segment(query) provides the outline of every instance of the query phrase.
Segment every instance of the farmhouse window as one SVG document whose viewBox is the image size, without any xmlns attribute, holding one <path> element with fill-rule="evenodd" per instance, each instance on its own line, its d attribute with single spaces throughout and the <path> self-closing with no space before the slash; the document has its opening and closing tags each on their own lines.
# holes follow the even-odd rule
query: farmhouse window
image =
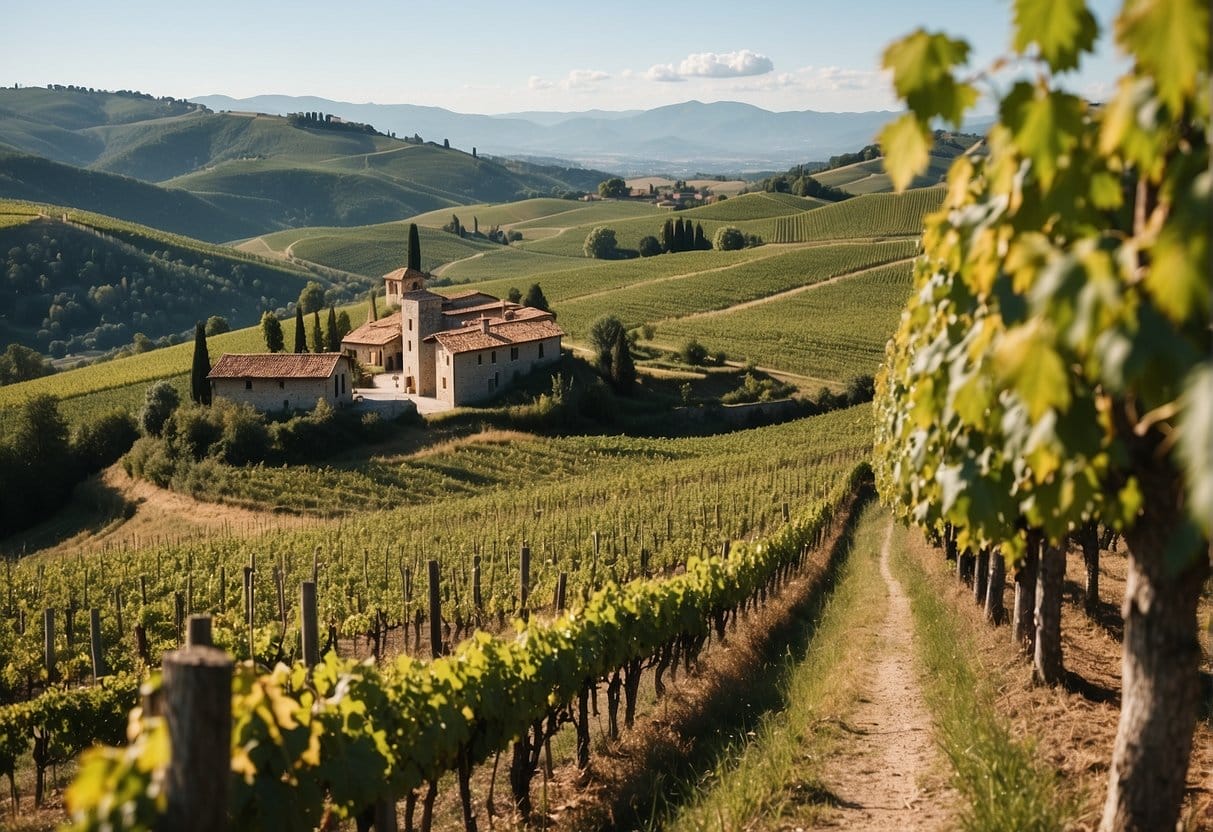
<svg viewBox="0 0 1213 832">
<path fill-rule="evenodd" d="M 245 389 L 248 390 L 252 390 L 252 380 L 250 379 L 246 379 L 245 384 Z"/>
<path fill-rule="evenodd" d="M 442 386 L 444 390 L 447 389 L 447 378 L 444 376 L 442 379 Z"/>
<path fill-rule="evenodd" d="M 280 389 L 285 389 L 285 384 L 284 380 L 279 380 L 278 384 Z"/>
<path fill-rule="evenodd" d="M 491 363 L 496 363 L 497 361 L 497 357 L 495 349 L 494 351 L 491 351 Z"/>
<path fill-rule="evenodd" d="M 519 347 L 511 347 L 510 354 L 510 360 L 513 361 L 518 360 L 519 354 Z"/>
<path fill-rule="evenodd" d="M 481 353 L 477 354 L 477 361 L 478 365 L 482 365 L 483 363 L 483 355 L 484 354 Z"/>
<path fill-rule="evenodd" d="M 538 357 L 543 359 L 544 355 L 544 346 L 543 342 L 539 342 L 538 347 Z"/>
<path fill-rule="evenodd" d="M 334 396 L 336 399 L 339 395 L 338 386 L 339 388 L 339 380 L 337 376 L 333 376 L 334 388 Z"/>
<path fill-rule="evenodd" d="M 344 394 L 346 389 L 346 374 L 342 372 L 341 377 L 341 393 Z"/>
</svg>

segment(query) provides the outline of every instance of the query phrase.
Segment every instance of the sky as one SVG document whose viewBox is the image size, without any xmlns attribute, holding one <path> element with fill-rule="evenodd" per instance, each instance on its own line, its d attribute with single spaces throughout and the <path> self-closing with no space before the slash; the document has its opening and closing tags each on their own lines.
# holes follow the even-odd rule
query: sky
<svg viewBox="0 0 1213 832">
<path fill-rule="evenodd" d="M 685 101 L 741 101 L 772 110 L 866 111 L 898 108 L 887 75 L 879 70 L 881 52 L 890 41 L 920 26 L 967 38 L 974 47 L 972 69 L 981 69 L 1009 49 L 1010 0 L 866 0 L 852 4 L 805 0 L 664 2 L 484 2 L 480 0 L 316 2 L 210 1 L 203 3 L 62 1 L 12 4 L 4 13 L 0 36 L 0 84 L 30 86 L 60 83 L 107 89 L 128 89 L 183 98 L 220 93 L 239 98 L 262 94 L 311 95 L 340 101 L 421 104 L 474 113 L 645 109 Z M 1116 5 L 1108 0 L 1089 0 L 1104 33 L 1099 50 L 1066 85 L 1096 100 L 1108 96 L 1120 62 L 1106 36 Z"/>
</svg>

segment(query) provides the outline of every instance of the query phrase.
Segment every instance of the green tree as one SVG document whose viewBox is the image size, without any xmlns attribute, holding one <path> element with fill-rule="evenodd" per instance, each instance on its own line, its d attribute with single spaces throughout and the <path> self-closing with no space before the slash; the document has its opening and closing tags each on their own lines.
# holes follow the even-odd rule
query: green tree
<svg viewBox="0 0 1213 832">
<path fill-rule="evenodd" d="M 294 340 L 294 353 L 298 354 L 307 352 L 306 337 L 302 305 L 296 304 Z"/>
<path fill-rule="evenodd" d="M 614 177 L 599 183 L 598 190 L 599 195 L 605 198 L 625 198 L 629 196 L 630 191 L 625 181 L 622 178 Z"/>
<path fill-rule="evenodd" d="M 608 377 L 611 375 L 612 357 L 612 352 L 616 343 L 621 337 L 626 339 L 626 331 L 618 318 L 610 314 L 600 316 L 592 322 L 588 330 L 588 338 L 595 355 L 595 366 Z"/>
<path fill-rule="evenodd" d="M 341 335 L 338 326 L 335 307 L 329 306 L 325 329 L 325 351 L 335 353 L 340 351 Z"/>
<path fill-rule="evenodd" d="M 706 239 L 705 233 L 701 223 L 696 223 L 695 227 L 693 248 L 697 250 L 710 250 L 712 247 L 711 243 Z"/>
<path fill-rule="evenodd" d="M 662 243 L 654 236 L 648 235 L 640 239 L 638 245 L 638 249 L 641 257 L 651 257 L 662 253 Z"/>
<path fill-rule="evenodd" d="M 661 240 L 664 251 L 669 252 L 674 251 L 675 242 L 674 237 L 674 222 L 670 219 L 666 219 L 663 225 L 661 233 Z"/>
<path fill-rule="evenodd" d="M 1129 3 L 1116 20 L 1114 33 L 1130 67 L 1108 103 L 1098 107 L 1053 85 L 1053 75 L 1075 69 L 1094 47 L 1098 26 L 1086 4 L 1019 0 L 1012 40 L 1016 61 L 1035 64 L 1033 79 L 1015 82 L 1001 101 L 985 157 L 961 156 L 951 167 L 943 210 L 928 218 L 913 291 L 877 382 L 877 476 L 882 495 L 910 520 L 937 529 L 952 524 L 960 547 L 1000 546 L 1013 566 L 1029 548 L 1020 520 L 1059 548 L 1068 534 L 1093 519 L 1123 532 L 1130 558 L 1124 612 L 1122 705 L 1101 830 L 1174 829 L 1182 800 L 1200 694 L 1196 607 L 1210 570 L 1208 540 L 1213 528 L 1213 356 L 1210 351 L 1210 206 L 1213 190 L 1209 172 L 1209 7 L 1194 0 Z M 900 189 L 926 168 L 936 120 L 960 124 L 978 91 L 954 72 L 969 59 L 968 43 L 920 30 L 887 49 L 884 62 L 910 110 L 880 133 L 887 171 Z"/>
<path fill-rule="evenodd" d="M 587 236 L 584 243 L 583 250 L 586 257 L 608 260 L 616 258 L 618 254 L 616 235 L 614 230 L 609 228 L 600 226 L 593 229 Z"/>
<path fill-rule="evenodd" d="M 205 335 L 211 336 L 231 331 L 230 324 L 223 316 L 213 315 L 207 318 L 205 325 Z"/>
<path fill-rule="evenodd" d="M 419 236 L 419 231 L 416 223 L 410 223 L 408 234 L 407 263 L 407 268 L 416 271 L 421 271 L 421 256 Z M 460 227 L 457 218 L 454 220 L 456 227 L 455 231 L 462 236 L 462 228 Z"/>
<path fill-rule="evenodd" d="M 374 288 L 368 291 L 368 302 L 369 306 L 368 313 L 368 321 L 378 321 L 377 298 Z"/>
<path fill-rule="evenodd" d="M 16 343 L 11 343 L 6 349 L 4 353 L 0 355 L 0 385 L 16 383 L 51 374 L 55 371 L 53 365 L 43 359 L 42 355 L 36 351 Z"/>
<path fill-rule="evenodd" d="M 717 229 L 713 241 L 713 247 L 717 250 L 724 251 L 739 250 L 745 247 L 747 242 L 746 237 L 737 227 L 727 226 Z"/>
<path fill-rule="evenodd" d="M 211 386 L 208 378 L 211 368 L 204 327 L 202 323 L 196 323 L 194 350 L 191 371 L 191 398 L 196 403 L 206 405 L 211 404 Z"/>
<path fill-rule="evenodd" d="M 325 352 L 326 345 L 318 312 L 314 310 L 311 335 L 311 351 L 317 354 Z"/>
<path fill-rule="evenodd" d="M 630 353 L 629 342 L 626 334 L 621 327 L 617 334 L 611 348 L 609 373 L 612 385 L 617 392 L 626 394 L 630 392 L 636 382 L 636 372 L 633 360 Z"/>
<path fill-rule="evenodd" d="M 297 303 L 304 314 L 317 311 L 324 307 L 325 300 L 325 294 L 324 287 L 320 284 L 314 281 L 309 281 L 300 294 Z"/>
<path fill-rule="evenodd" d="M 529 287 L 525 296 L 522 302 L 524 306 L 539 309 L 545 311 L 550 311 L 549 303 L 538 283 L 534 283 Z"/>
<path fill-rule="evenodd" d="M 103 469 L 116 461 L 129 450 L 139 436 L 138 425 L 134 417 L 124 409 L 116 408 L 81 423 L 72 434 L 71 451 L 85 474 Z"/>
<path fill-rule="evenodd" d="M 352 331 L 352 324 L 348 312 L 344 310 L 337 313 L 337 321 L 338 343 L 339 349 L 341 340 Z"/>
<path fill-rule="evenodd" d="M 265 311 L 261 320 L 261 329 L 267 350 L 272 353 L 284 351 L 284 337 L 281 324 L 275 315 L 269 311 Z"/>
<path fill-rule="evenodd" d="M 161 380 L 148 387 L 145 393 L 144 403 L 139 416 L 139 426 L 147 436 L 160 436 L 164 425 L 179 405 L 180 401 L 179 394 L 172 384 L 166 380 Z"/>
<path fill-rule="evenodd" d="M 522 292 L 516 287 L 511 287 L 507 294 L 507 300 L 513 303 L 520 303 L 522 299 Z"/>
</svg>

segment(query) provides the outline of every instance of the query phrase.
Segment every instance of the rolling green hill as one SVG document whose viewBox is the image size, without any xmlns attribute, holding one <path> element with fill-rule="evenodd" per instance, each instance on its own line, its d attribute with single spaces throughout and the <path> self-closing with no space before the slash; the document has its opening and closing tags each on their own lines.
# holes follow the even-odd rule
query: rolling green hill
<svg viewBox="0 0 1213 832">
<path fill-rule="evenodd" d="M 272 261 L 100 215 L 52 206 L 0 201 L 0 216 L 10 218 L 0 224 L 0 266 L 6 278 L 0 286 L 0 343 L 18 342 L 52 354 L 104 351 L 131 343 L 138 332 L 153 340 L 189 332 L 195 321 L 219 314 L 235 327 L 256 323 L 263 309 L 279 309 L 294 301 L 307 282 L 314 279 L 331 290 L 334 300 L 349 299 L 365 290 L 371 282 L 337 283 L 291 264 Z"/>
<path fill-rule="evenodd" d="M 127 177 L 85 169 L 26 154 L 0 151 L 0 193 L 6 198 L 55 205 L 69 205 L 84 210 L 104 213 L 117 218 L 212 242 L 234 239 L 248 232 L 249 222 L 236 212 L 226 209 L 184 190 L 164 188 Z"/>
<path fill-rule="evenodd" d="M 246 238 L 277 229 L 307 225 L 356 225 L 383 222 L 467 203 L 506 202 L 540 194 L 582 192 L 610 174 L 597 171 L 491 160 L 433 144 L 410 143 L 381 134 L 299 122 L 280 116 L 213 112 L 192 104 L 137 95 L 61 89 L 0 89 L 0 147 L 101 173 L 118 174 L 188 192 L 202 201 L 188 203 L 195 217 L 176 220 L 175 229 L 213 240 Z M 88 208 L 116 216 L 147 221 L 129 211 L 130 188 L 105 179 L 81 179 L 92 195 Z M 0 178 L 0 198 L 35 198 L 80 207 L 65 184 L 35 194 L 35 185 L 21 177 Z M 149 201 L 164 201 L 148 191 Z"/>
<path fill-rule="evenodd" d="M 943 187 L 910 190 L 899 194 L 874 194 L 861 196 L 810 211 L 777 218 L 769 241 L 782 243 L 848 239 L 860 237 L 880 237 L 917 235 L 921 233 L 925 214 L 938 209 L 944 198 Z"/>
</svg>

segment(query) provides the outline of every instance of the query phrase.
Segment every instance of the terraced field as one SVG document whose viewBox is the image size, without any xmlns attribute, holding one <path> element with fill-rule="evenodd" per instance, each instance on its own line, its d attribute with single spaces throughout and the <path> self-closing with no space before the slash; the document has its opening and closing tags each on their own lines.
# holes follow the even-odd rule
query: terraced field
<svg viewBox="0 0 1213 832">
<path fill-rule="evenodd" d="M 943 188 L 927 188 L 908 191 L 900 194 L 872 194 L 859 197 L 811 211 L 775 220 L 770 242 L 802 242 L 887 236 L 916 236 L 920 234 L 926 214 L 939 208 L 944 197 Z"/>
<path fill-rule="evenodd" d="M 767 255 L 726 267 L 680 275 L 638 281 L 633 284 L 616 287 L 606 294 L 592 294 L 560 302 L 558 308 L 560 325 L 575 338 L 584 338 L 593 319 L 607 312 L 616 315 L 627 327 L 714 310 L 719 310 L 819 282 L 844 273 L 913 256 L 916 244 L 910 240 L 876 244 L 854 244 L 796 249 L 790 251 L 768 250 Z M 889 325 L 878 330 L 882 344 L 893 326 Z M 723 347 L 730 355 L 745 354 L 734 349 Z M 851 308 L 856 303 L 848 299 L 844 305 Z"/>
<path fill-rule="evenodd" d="M 677 216 L 699 220 L 715 220 L 727 222 L 747 221 L 795 214 L 830 204 L 821 200 L 796 196 L 791 194 L 758 192 L 742 195 L 708 205 L 681 212 Z"/>
<path fill-rule="evenodd" d="M 786 370 L 812 377 L 839 380 L 875 372 L 884 355 L 884 346 L 895 325 L 910 290 L 911 266 L 907 263 L 886 266 L 772 302 L 686 320 L 657 321 L 655 341 L 675 346 L 693 337 L 713 351 L 722 349 L 732 358 L 745 358 L 761 366 Z"/>
</svg>

